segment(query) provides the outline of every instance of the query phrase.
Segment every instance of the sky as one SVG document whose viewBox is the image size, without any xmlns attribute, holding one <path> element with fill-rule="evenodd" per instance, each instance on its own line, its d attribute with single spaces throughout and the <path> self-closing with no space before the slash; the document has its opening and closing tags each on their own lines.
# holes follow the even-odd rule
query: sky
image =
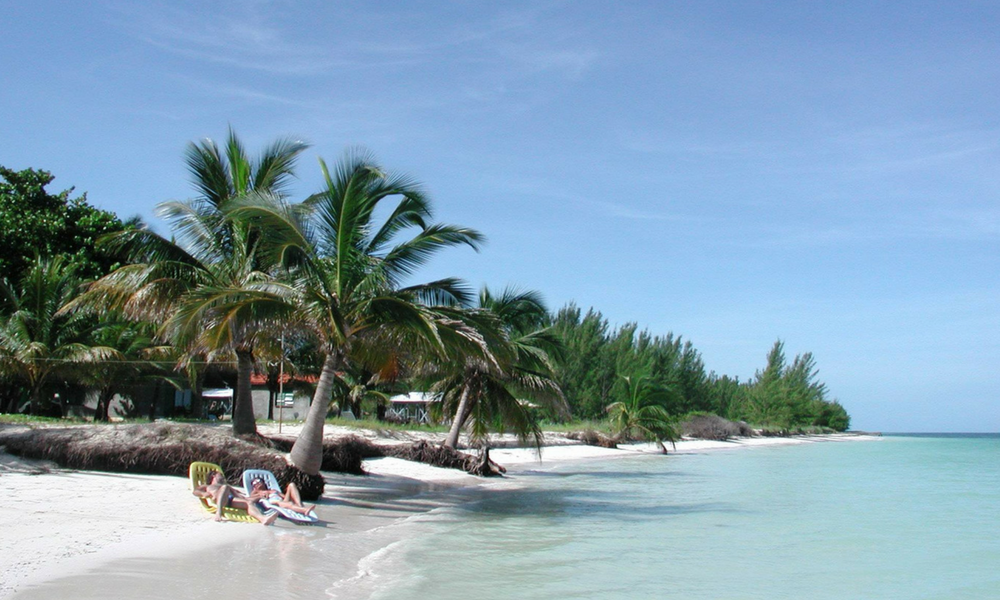
<svg viewBox="0 0 1000 600">
<path fill-rule="evenodd" d="M 475 287 L 515 285 L 540 291 L 553 310 L 572 302 L 599 310 L 613 327 L 632 322 L 656 335 L 671 332 L 694 344 L 710 371 L 751 380 L 775 340 L 783 340 L 787 357 L 812 351 L 831 396 L 843 403 L 858 430 L 1000 432 L 1000 35 L 1000 4 L 986 1 L 898 2 L 561 1 L 501 2 L 176 1 L 164 2 L 11 0 L 0 6 L 0 164 L 13 169 L 42 168 L 57 176 L 49 191 L 75 187 L 91 204 L 124 217 L 139 215 L 164 235 L 170 227 L 154 215 L 158 202 L 195 196 L 182 160 L 186 144 L 206 138 L 222 141 L 230 125 L 252 150 L 284 136 L 309 142 L 292 195 L 301 199 L 320 188 L 319 157 L 333 163 L 351 148 L 367 148 L 388 169 L 409 174 L 426 185 L 439 221 L 477 228 L 489 239 L 482 251 L 448 250 L 419 273 L 420 280 L 459 275 Z"/>
</svg>

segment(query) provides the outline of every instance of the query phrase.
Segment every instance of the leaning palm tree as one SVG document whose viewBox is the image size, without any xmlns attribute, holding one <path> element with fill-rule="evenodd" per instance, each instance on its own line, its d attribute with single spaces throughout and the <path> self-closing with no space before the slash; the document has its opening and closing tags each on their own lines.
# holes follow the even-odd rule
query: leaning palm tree
<svg viewBox="0 0 1000 600">
<path fill-rule="evenodd" d="M 290 206 L 271 196 L 246 197 L 229 212 L 232 219 L 257 222 L 267 237 L 261 242 L 278 258 L 295 269 L 300 297 L 299 317 L 317 340 L 324 359 L 311 407 L 302 430 L 291 451 L 291 462 L 306 473 L 317 474 L 321 466 L 323 428 L 339 373 L 352 364 L 361 365 L 384 381 L 393 380 L 407 356 L 444 352 L 448 347 L 482 348 L 482 342 L 471 326 L 440 311 L 434 304 L 457 304 L 467 299 L 467 293 L 458 280 L 448 279 L 403 287 L 403 281 L 440 249 L 460 244 L 478 249 L 483 237 L 474 230 L 449 225 L 428 223 L 432 215 L 430 203 L 418 184 L 411 179 L 383 171 L 367 153 L 352 152 L 332 169 L 320 161 L 326 187 L 301 205 Z M 384 221 L 377 219 L 376 210 L 392 202 Z M 410 230 L 413 236 L 398 241 Z"/>
<path fill-rule="evenodd" d="M 27 392 L 27 410 L 33 414 L 42 407 L 43 393 L 52 379 L 66 379 L 72 377 L 74 367 L 120 357 L 120 353 L 114 348 L 95 342 L 93 334 L 97 322 L 83 314 L 60 314 L 61 308 L 79 294 L 80 281 L 76 278 L 75 267 L 60 255 L 50 259 L 37 259 L 25 274 L 18 287 L 5 280 L 0 281 L 0 313 L 4 314 L 0 327 L 0 371 L 10 378 L 23 382 Z"/>
<path fill-rule="evenodd" d="M 551 329 L 545 326 L 549 315 L 539 294 L 508 287 L 497 296 L 484 286 L 480 292 L 478 307 L 471 311 L 481 314 L 477 322 L 490 348 L 489 358 L 470 354 L 437 366 L 438 378 L 430 390 L 443 398 L 441 403 L 433 405 L 436 413 L 452 415 L 452 424 L 444 445 L 453 448 L 457 445 L 461 432 L 468 427 L 471 443 L 482 446 L 491 430 L 503 431 L 510 429 L 522 440 L 532 439 L 538 448 L 542 442 L 542 433 L 538 424 L 536 405 L 558 415 L 568 414 L 564 396 L 554 378 L 552 361 L 562 355 L 562 345 Z"/>
<path fill-rule="evenodd" d="M 263 234 L 255 223 L 227 218 L 226 207 L 244 197 L 256 195 L 278 195 L 284 193 L 293 172 L 294 159 L 307 147 L 303 142 L 280 140 L 267 147 L 258 159 L 250 159 L 236 135 L 230 130 L 224 154 L 212 140 L 188 145 L 187 164 L 200 195 L 193 200 L 164 202 L 158 208 L 158 214 L 172 224 L 177 238 L 168 240 L 144 228 L 121 232 L 102 242 L 121 253 L 128 264 L 94 283 L 77 306 L 87 305 L 106 311 L 123 311 L 129 317 L 158 323 L 158 337 L 171 342 L 184 353 L 180 366 L 185 367 L 196 357 L 205 357 L 210 363 L 236 359 L 238 380 L 233 411 L 233 432 L 237 435 L 256 433 L 250 384 L 254 363 L 254 350 L 261 337 L 292 313 L 294 289 L 276 279 L 273 266 L 259 249 Z"/>
<path fill-rule="evenodd" d="M 615 443 L 636 440 L 641 440 L 659 443 L 664 453 L 668 452 L 664 442 L 669 441 L 673 446 L 680 437 L 675 420 L 665 408 L 664 404 L 676 399 L 676 393 L 670 388 L 656 383 L 643 375 L 634 379 L 630 377 L 623 377 L 626 385 L 626 399 L 608 405 L 606 409 L 610 417 Z"/>
</svg>

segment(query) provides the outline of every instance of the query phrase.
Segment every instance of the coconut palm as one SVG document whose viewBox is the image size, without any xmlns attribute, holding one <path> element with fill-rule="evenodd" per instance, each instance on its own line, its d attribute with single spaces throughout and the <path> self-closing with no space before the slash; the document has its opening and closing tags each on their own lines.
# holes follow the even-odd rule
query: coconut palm
<svg viewBox="0 0 1000 600">
<path fill-rule="evenodd" d="M 554 378 L 552 361 L 562 355 L 562 345 L 551 329 L 545 326 L 548 319 L 548 312 L 538 293 L 507 287 L 497 296 L 484 286 L 479 294 L 478 307 L 471 311 L 480 314 L 477 324 L 489 346 L 489 357 L 471 354 L 438 366 L 438 380 L 430 389 L 440 395 L 442 402 L 433 406 L 436 413 L 452 415 L 452 425 L 444 445 L 454 448 L 462 431 L 468 426 L 472 444 L 482 445 L 492 429 L 502 432 L 510 428 L 523 441 L 531 438 L 538 447 L 542 443 L 542 433 L 538 424 L 536 405 L 562 416 L 568 413 L 564 397 Z"/>
<path fill-rule="evenodd" d="M 260 250 L 261 232 L 254 223 L 227 218 L 226 207 L 242 197 L 283 194 L 293 173 L 294 159 L 307 147 L 303 142 L 280 140 L 268 146 L 257 160 L 249 157 L 234 132 L 230 130 L 224 153 L 210 140 L 188 145 L 186 162 L 200 196 L 188 201 L 168 201 L 158 206 L 158 214 L 172 224 L 177 238 L 168 240 L 142 227 L 107 238 L 104 243 L 122 253 L 129 263 L 91 285 L 80 306 L 86 304 L 106 310 L 123 310 L 127 316 L 151 321 L 159 324 L 158 336 L 175 344 L 188 359 L 201 355 L 211 362 L 236 360 L 238 377 L 233 412 L 233 431 L 236 435 L 256 433 L 250 384 L 254 363 L 254 348 L 260 339 L 290 315 L 294 305 L 287 302 L 295 290 L 275 279 L 273 267 Z"/>
<path fill-rule="evenodd" d="M 644 376 L 633 377 L 623 377 L 626 385 L 626 400 L 615 402 L 607 406 L 615 441 L 619 442 L 641 440 L 659 443 L 664 453 L 668 452 L 664 442 L 668 441 L 674 444 L 680 437 L 674 419 L 664 407 L 665 403 L 675 400 L 677 395 L 671 388 L 659 384 Z"/>
<path fill-rule="evenodd" d="M 479 349 L 483 345 L 473 328 L 430 305 L 457 304 L 467 299 L 467 294 L 458 280 L 448 279 L 403 287 L 404 280 L 440 249 L 463 244 L 478 249 L 483 237 L 474 230 L 449 225 L 428 223 L 432 215 L 429 201 L 415 180 L 383 171 L 369 154 L 358 151 L 349 154 L 332 169 L 320 161 L 326 187 L 301 205 L 291 206 L 264 196 L 244 199 L 230 214 L 233 219 L 259 222 L 267 237 L 262 243 L 276 256 L 296 270 L 300 294 L 300 320 L 313 332 L 324 358 L 317 387 L 303 429 L 290 452 L 293 464 L 310 475 L 320 472 L 323 428 L 339 373 L 354 363 L 378 375 L 379 380 L 390 381 L 399 375 L 399 369 L 407 357 L 462 345 Z M 378 219 L 375 211 L 390 203 L 384 222 Z M 410 230 L 413 235 L 398 242 Z"/>
<path fill-rule="evenodd" d="M 155 345 L 153 328 L 147 323 L 111 321 L 100 323 L 91 336 L 96 343 L 113 351 L 101 362 L 86 366 L 80 377 L 80 381 L 97 392 L 97 401 L 94 417 L 95 421 L 109 421 L 111 402 L 116 393 L 124 394 L 138 382 L 153 377 L 162 377 L 164 373 L 160 365 L 162 361 L 170 361 L 174 353 L 172 346 Z"/>
<path fill-rule="evenodd" d="M 69 379 L 75 366 L 116 358 L 120 354 L 113 348 L 94 343 L 92 335 L 97 322 L 83 314 L 61 314 L 60 309 L 78 294 L 80 283 L 75 274 L 75 266 L 60 255 L 50 259 L 37 259 L 25 274 L 18 287 L 5 280 L 0 283 L 0 311 L 4 316 L 0 328 L 0 369 L 7 377 L 23 382 L 27 390 L 27 409 L 33 414 L 42 408 L 43 391 L 53 379 Z"/>
</svg>

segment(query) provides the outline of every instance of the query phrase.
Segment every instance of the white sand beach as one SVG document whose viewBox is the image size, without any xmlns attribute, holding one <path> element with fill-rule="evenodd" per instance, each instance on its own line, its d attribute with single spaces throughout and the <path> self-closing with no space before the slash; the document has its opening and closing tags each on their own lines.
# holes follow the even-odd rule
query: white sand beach
<svg viewBox="0 0 1000 600">
<path fill-rule="evenodd" d="M 14 502 L 0 516 L 0 597 L 5 599 L 40 583 L 78 573 L 124 558 L 176 556 L 210 549 L 215 545 L 248 543 L 279 530 L 293 535 L 310 530 L 280 520 L 273 528 L 239 523 L 216 523 L 191 496 L 186 478 L 74 471 L 0 454 L 0 485 Z M 392 458 L 366 460 L 369 477 L 326 473 L 327 488 L 316 509 L 324 525 L 352 538 L 338 567 L 346 576 L 371 549 L 364 546 L 365 536 L 402 516 L 434 509 L 434 504 L 421 494 L 477 486 L 487 481 L 464 473 Z M 616 450 L 561 442 L 544 448 L 540 461 L 534 449 L 508 448 L 491 450 L 491 459 L 509 468 L 510 479 L 516 479 L 519 470 L 546 468 L 576 460 L 605 460 L 644 453 L 659 454 L 659 447 L 643 443 Z M 789 438 L 753 438 L 722 442 L 684 440 L 671 451 L 679 454 L 784 444 L 873 439 L 867 436 L 837 435 Z"/>
</svg>

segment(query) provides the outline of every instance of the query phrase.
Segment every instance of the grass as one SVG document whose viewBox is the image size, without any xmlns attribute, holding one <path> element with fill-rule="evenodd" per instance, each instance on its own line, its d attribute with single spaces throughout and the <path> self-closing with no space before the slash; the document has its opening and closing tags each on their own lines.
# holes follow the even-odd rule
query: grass
<svg viewBox="0 0 1000 600">
<path fill-rule="evenodd" d="M 601 420 L 597 421 L 589 420 L 581 420 L 556 423 L 545 421 L 541 423 L 541 429 L 546 432 L 565 433 L 577 432 L 591 430 L 610 435 L 611 431 L 611 426 L 609 420 Z"/>
<path fill-rule="evenodd" d="M 66 424 L 83 423 L 90 422 L 81 418 L 73 417 L 60 418 L 56 417 L 52 417 L 36 416 L 24 414 L 0 414 L 0 424 L 24 425 L 37 424 Z"/>
<path fill-rule="evenodd" d="M 410 432 L 415 431 L 433 433 L 447 433 L 450 427 L 443 425 L 432 425 L 420 423 L 399 423 L 385 422 L 369 419 L 357 419 L 353 420 L 336 417 L 331 417 L 326 419 L 327 424 L 352 428 L 364 429 L 378 431 L 405 431 Z"/>
<path fill-rule="evenodd" d="M 338 417 L 328 417 L 325 422 L 332 425 L 376 431 L 394 431 L 440 433 L 447 433 L 450 426 L 419 423 L 402 423 L 384 422 L 369 418 L 349 420 Z M 563 433 L 591 430 L 607 433 L 611 432 L 608 420 L 598 421 L 583 420 L 566 422 L 542 422 L 541 426 L 543 431 Z M 72 417 L 60 418 L 36 416 L 20 414 L 0 414 L 0 424 L 82 424 L 95 422 L 87 419 Z M 215 423 L 212 421 L 183 417 L 172 417 L 167 420 L 173 423 L 203 424 Z M 119 424 L 147 424 L 152 422 L 147 418 L 137 418 L 113 422 Z M 279 420 L 258 419 L 257 424 L 277 425 Z M 303 423 L 299 420 L 282 420 L 283 425 L 295 425 Z"/>
</svg>

